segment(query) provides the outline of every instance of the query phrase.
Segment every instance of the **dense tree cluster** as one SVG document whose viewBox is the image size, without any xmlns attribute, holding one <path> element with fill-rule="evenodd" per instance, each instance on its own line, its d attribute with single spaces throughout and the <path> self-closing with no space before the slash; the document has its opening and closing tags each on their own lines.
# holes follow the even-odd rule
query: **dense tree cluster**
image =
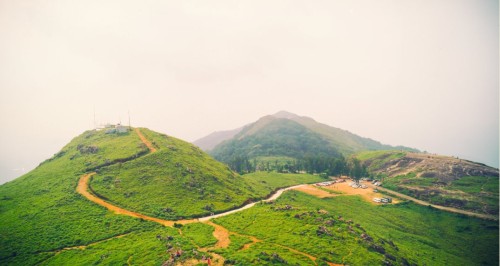
<svg viewBox="0 0 500 266">
<path fill-rule="evenodd" d="M 351 158 L 347 159 L 342 156 L 335 157 L 317 156 L 308 156 L 310 155 L 297 159 L 289 159 L 279 160 L 277 159 L 273 161 L 265 160 L 250 159 L 246 156 L 238 156 L 229 160 L 228 164 L 232 170 L 241 174 L 259 171 L 275 171 L 281 173 L 293 173 L 306 172 L 312 174 L 324 174 L 328 176 L 335 176 L 346 175 L 358 179 L 369 175 L 366 167 L 357 158 Z"/>
<path fill-rule="evenodd" d="M 312 156 L 335 157 L 340 156 L 340 152 L 329 144 L 322 136 L 309 130 L 303 126 L 295 122 L 288 120 L 280 120 L 266 126 L 253 134 L 244 131 L 233 139 L 218 145 L 215 149 L 210 152 L 217 160 L 230 164 L 236 164 L 244 168 L 247 163 L 245 161 L 246 157 L 250 158 L 276 156 L 282 156 L 296 158 L 299 156 Z"/>
<path fill-rule="evenodd" d="M 245 130 L 234 138 L 217 146 L 211 153 L 216 159 L 229 165 L 232 170 L 242 174 L 257 171 L 274 171 L 282 173 L 292 173 L 305 172 L 313 174 L 322 174 L 332 176 L 347 175 L 359 178 L 368 174 L 358 159 L 345 159 L 337 148 L 333 146 L 322 136 L 291 120 L 278 120 L 264 126 L 254 133 L 250 133 Z"/>
</svg>

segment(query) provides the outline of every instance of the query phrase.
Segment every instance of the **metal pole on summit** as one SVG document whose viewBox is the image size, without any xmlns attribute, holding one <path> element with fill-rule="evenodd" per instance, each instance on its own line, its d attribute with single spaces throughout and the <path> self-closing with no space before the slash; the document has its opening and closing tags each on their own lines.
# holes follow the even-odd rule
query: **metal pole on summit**
<svg viewBox="0 0 500 266">
<path fill-rule="evenodd" d="M 128 111 L 128 120 L 129 130 L 131 130 L 130 114 L 130 113 L 129 109 Z"/>
</svg>

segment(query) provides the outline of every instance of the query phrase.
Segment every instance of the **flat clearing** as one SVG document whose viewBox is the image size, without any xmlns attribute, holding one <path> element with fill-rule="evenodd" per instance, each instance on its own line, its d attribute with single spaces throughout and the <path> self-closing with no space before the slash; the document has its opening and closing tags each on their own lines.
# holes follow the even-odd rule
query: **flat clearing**
<svg viewBox="0 0 500 266">
<path fill-rule="evenodd" d="M 308 186 L 303 186 L 295 188 L 293 189 L 299 191 L 315 196 L 319 198 L 327 198 L 332 197 L 339 196 L 339 194 L 330 193 L 327 191 L 320 189 L 314 185 L 306 185 Z"/>
<path fill-rule="evenodd" d="M 364 189 L 360 188 L 354 188 L 349 185 L 347 181 L 342 183 L 336 183 L 329 186 L 322 187 L 325 189 L 325 190 L 321 189 L 313 185 L 303 186 L 294 189 L 308 194 L 313 195 L 319 198 L 327 198 L 345 195 L 360 195 L 363 199 L 372 204 L 377 205 L 384 204 L 382 203 L 377 203 L 373 201 L 373 198 L 382 198 L 387 196 L 381 193 L 377 192 L 373 192 L 373 188 L 368 188 Z M 399 203 L 398 199 L 393 199 L 393 203 Z M 330 190 L 332 193 L 325 191 L 326 190 Z"/>
</svg>

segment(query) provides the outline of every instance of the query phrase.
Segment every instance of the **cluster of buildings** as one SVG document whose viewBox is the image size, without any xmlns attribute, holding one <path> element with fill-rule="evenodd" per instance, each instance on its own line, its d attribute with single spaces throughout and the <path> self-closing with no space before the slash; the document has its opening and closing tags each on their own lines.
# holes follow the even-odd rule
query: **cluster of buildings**
<svg viewBox="0 0 500 266">
<path fill-rule="evenodd" d="M 108 134 L 121 134 L 126 133 L 131 130 L 130 129 L 130 128 L 131 127 L 122 125 L 119 123 L 115 125 L 109 124 L 103 125 L 105 126 L 96 127 L 96 130 L 105 130 L 105 133 Z"/>
</svg>

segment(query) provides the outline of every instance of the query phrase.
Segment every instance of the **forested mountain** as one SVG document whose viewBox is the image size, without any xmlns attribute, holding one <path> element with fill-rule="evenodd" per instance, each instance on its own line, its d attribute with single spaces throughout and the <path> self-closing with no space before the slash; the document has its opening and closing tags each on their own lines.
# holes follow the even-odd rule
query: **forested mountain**
<svg viewBox="0 0 500 266">
<path fill-rule="evenodd" d="M 284 156 L 296 158 L 304 156 L 310 156 L 314 155 L 319 156 L 338 157 L 341 153 L 334 147 L 329 145 L 328 141 L 319 134 L 312 131 L 294 121 L 280 118 L 272 118 L 269 122 L 264 120 L 259 120 L 259 122 L 252 127 L 248 127 L 244 129 L 232 139 L 225 142 L 221 145 L 218 145 L 211 153 L 219 160 L 226 161 L 235 156 L 246 156 L 252 158 L 260 156 Z"/>
<path fill-rule="evenodd" d="M 217 159 L 230 165 L 234 170 L 239 171 L 242 164 L 245 169 L 258 168 L 262 161 L 269 161 L 269 157 L 275 158 L 279 161 L 286 161 L 280 165 L 288 165 L 293 164 L 293 169 L 308 170 L 303 164 L 317 164 L 317 161 L 323 161 L 347 156 L 356 152 L 367 150 L 388 150 L 392 149 L 415 150 L 407 147 L 385 145 L 368 138 L 364 138 L 344 130 L 319 123 L 309 117 L 303 117 L 284 111 L 272 115 L 266 116 L 253 123 L 246 126 L 232 138 L 224 141 L 208 152 Z"/>
<path fill-rule="evenodd" d="M 202 142 L 209 138 L 215 139 L 209 144 L 216 149 L 220 149 L 218 145 L 227 145 L 226 140 L 242 140 L 247 137 L 251 136 L 258 133 L 260 139 L 263 134 L 271 133 L 279 131 L 275 128 L 281 127 L 285 130 L 292 125 L 283 123 L 282 120 L 286 120 L 295 122 L 295 126 L 300 125 L 308 131 L 308 134 L 313 134 L 327 142 L 327 144 L 335 149 L 339 152 L 345 155 L 366 150 L 381 150 L 400 149 L 410 151 L 416 151 L 416 149 L 400 146 L 396 146 L 386 145 L 369 138 L 361 137 L 346 130 L 333 127 L 320 123 L 311 118 L 298 115 L 284 111 L 281 111 L 273 115 L 264 116 L 257 121 L 241 128 L 229 131 L 223 131 L 214 133 L 206 137 L 200 139 L 194 142 L 196 144 L 201 144 L 201 148 L 208 151 L 213 150 Z M 268 130 L 268 124 L 278 124 L 273 126 L 274 130 Z M 304 133 L 304 130 L 293 130 L 296 132 Z M 266 129 L 265 133 L 259 131 Z M 269 138 L 274 137 L 270 134 Z M 215 142 L 220 141 L 219 144 Z"/>
</svg>

